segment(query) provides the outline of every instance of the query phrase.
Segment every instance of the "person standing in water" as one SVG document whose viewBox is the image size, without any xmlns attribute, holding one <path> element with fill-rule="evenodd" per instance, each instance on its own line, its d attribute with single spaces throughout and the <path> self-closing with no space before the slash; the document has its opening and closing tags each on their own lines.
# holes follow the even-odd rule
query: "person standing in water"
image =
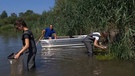
<svg viewBox="0 0 135 76">
<path fill-rule="evenodd" d="M 36 65 L 35 64 L 35 57 L 37 52 L 37 48 L 35 42 L 33 34 L 28 28 L 27 25 L 23 19 L 19 19 L 15 21 L 14 25 L 17 30 L 22 31 L 23 31 L 22 36 L 22 42 L 23 46 L 21 50 L 18 50 L 20 51 L 16 54 L 15 54 L 14 58 L 17 59 L 19 58 L 21 54 L 23 54 L 27 49 L 28 51 L 27 66 L 28 71 L 30 71 L 34 69 L 35 69 Z"/>
<path fill-rule="evenodd" d="M 93 56 L 93 45 L 98 48 L 105 49 L 108 47 L 106 46 L 99 45 L 99 41 L 100 37 L 106 38 L 107 37 L 107 33 L 103 32 L 99 33 L 101 32 L 93 32 L 89 34 L 84 38 L 84 40 L 83 41 L 87 50 L 88 54 L 88 56 Z"/>
</svg>

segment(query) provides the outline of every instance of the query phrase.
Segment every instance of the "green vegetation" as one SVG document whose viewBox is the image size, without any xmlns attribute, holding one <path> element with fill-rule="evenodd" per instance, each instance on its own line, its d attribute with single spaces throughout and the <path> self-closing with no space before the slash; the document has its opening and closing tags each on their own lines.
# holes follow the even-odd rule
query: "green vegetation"
<svg viewBox="0 0 135 76">
<path fill-rule="evenodd" d="M 57 35 L 61 36 L 64 35 L 70 35 L 87 34 L 93 31 L 100 31 L 104 30 L 110 32 L 110 33 L 115 30 L 119 30 L 117 32 L 117 37 L 115 36 L 116 39 L 111 42 L 108 43 L 109 49 L 108 47 L 109 53 L 104 57 L 113 56 L 122 59 L 135 59 L 135 23 L 134 25 L 135 19 L 135 4 L 134 0 L 56 0 L 54 8 L 53 8 L 49 11 L 43 11 L 42 15 L 37 14 L 32 11 L 33 10 L 27 10 L 24 14 L 23 12 L 19 13 L 19 16 L 18 16 L 14 13 L 11 14 L 11 16 L 7 16 L 6 11 L 3 11 L 1 15 L 0 16 L 0 30 L 3 31 L 8 31 L 12 30 L 12 28 L 14 21 L 18 18 L 24 18 L 26 21 L 29 27 L 34 33 L 36 37 L 39 37 L 41 34 L 42 29 L 49 26 L 51 24 L 55 25 L 54 26 L 54 28 L 57 32 Z M 111 38 L 112 37 L 108 37 L 109 40 L 112 41 Z"/>
<path fill-rule="evenodd" d="M 98 55 L 97 54 L 96 59 L 101 60 L 110 60 L 114 59 L 114 56 L 110 54 L 106 54 L 104 55 Z"/>
</svg>

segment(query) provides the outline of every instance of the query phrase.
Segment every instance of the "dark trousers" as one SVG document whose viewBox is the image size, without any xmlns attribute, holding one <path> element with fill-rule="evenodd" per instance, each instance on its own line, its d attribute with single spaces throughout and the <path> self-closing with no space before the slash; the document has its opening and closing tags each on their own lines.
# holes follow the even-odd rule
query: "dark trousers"
<svg viewBox="0 0 135 76">
<path fill-rule="evenodd" d="M 36 53 L 29 53 L 28 55 L 27 64 L 27 68 L 29 71 L 34 70 L 36 66 L 35 63 L 35 59 Z"/>
<path fill-rule="evenodd" d="M 49 37 L 44 37 L 44 39 L 49 39 Z M 53 39 L 54 39 L 54 36 L 50 37 Z"/>
<path fill-rule="evenodd" d="M 93 41 L 89 38 L 91 37 L 87 36 L 86 37 L 83 41 L 88 53 L 88 55 L 93 55 Z"/>
</svg>

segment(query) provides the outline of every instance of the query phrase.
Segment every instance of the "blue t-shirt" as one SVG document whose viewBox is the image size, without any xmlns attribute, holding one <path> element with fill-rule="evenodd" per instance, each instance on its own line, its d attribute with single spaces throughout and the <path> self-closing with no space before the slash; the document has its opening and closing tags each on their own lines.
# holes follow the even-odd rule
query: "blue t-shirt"
<svg viewBox="0 0 135 76">
<path fill-rule="evenodd" d="M 55 33 L 56 33 L 55 30 L 49 28 L 45 28 L 45 31 L 44 38 L 49 39 L 47 38 L 52 37 L 53 39 L 52 34 Z"/>
</svg>

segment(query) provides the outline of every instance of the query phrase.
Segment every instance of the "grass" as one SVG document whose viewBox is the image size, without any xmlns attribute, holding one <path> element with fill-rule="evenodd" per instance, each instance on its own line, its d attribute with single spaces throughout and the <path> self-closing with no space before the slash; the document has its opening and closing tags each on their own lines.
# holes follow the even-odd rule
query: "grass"
<svg viewBox="0 0 135 76">
<path fill-rule="evenodd" d="M 110 53 L 108 52 L 110 51 L 102 50 L 98 50 L 94 51 L 94 52 L 96 56 L 96 59 L 101 60 L 110 60 L 114 59 L 114 56 Z"/>
<path fill-rule="evenodd" d="M 114 56 L 110 54 L 104 54 L 106 55 L 98 54 L 100 55 L 96 55 L 96 59 L 101 60 L 110 60 L 114 59 Z"/>
</svg>

